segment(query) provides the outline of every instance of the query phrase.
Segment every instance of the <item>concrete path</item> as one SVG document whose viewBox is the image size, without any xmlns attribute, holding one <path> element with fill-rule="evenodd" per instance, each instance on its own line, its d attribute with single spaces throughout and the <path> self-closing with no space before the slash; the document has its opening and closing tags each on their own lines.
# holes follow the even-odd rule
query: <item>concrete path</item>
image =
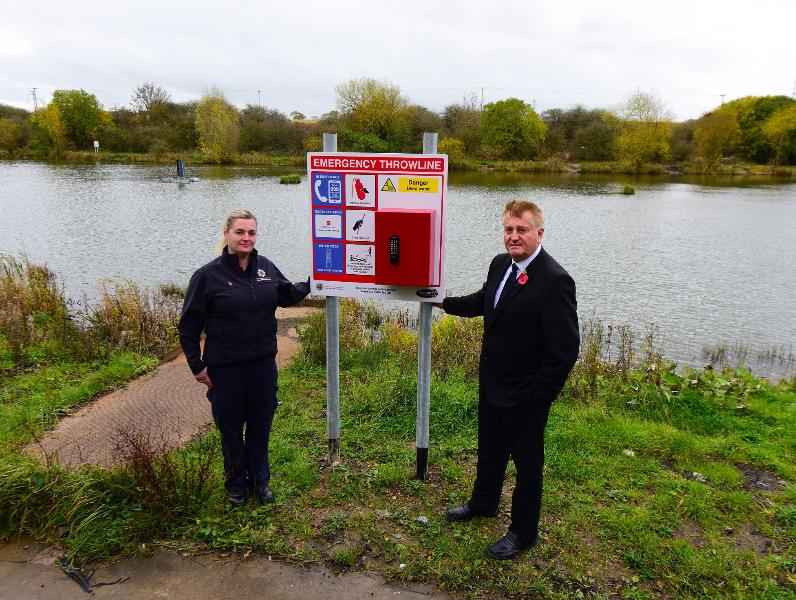
<svg viewBox="0 0 796 600">
<path fill-rule="evenodd" d="M 44 461 L 46 456 L 67 468 L 87 463 L 110 467 L 115 460 L 114 447 L 118 436 L 113 434 L 121 429 L 127 432 L 147 432 L 156 447 L 179 447 L 204 431 L 212 422 L 210 406 L 205 396 L 206 388 L 195 380 L 187 365 L 184 355 L 180 354 L 177 358 L 163 364 L 154 371 L 131 382 L 126 386 L 93 402 L 60 421 L 57 427 L 39 442 L 25 449 Z M 277 363 L 280 367 L 300 350 L 295 325 L 318 308 L 299 307 L 276 310 L 279 322 Z"/>
<path fill-rule="evenodd" d="M 302 569 L 259 556 L 243 557 L 235 554 L 217 553 L 187 557 L 173 551 L 157 549 L 151 557 L 129 559 L 97 570 L 91 579 L 93 583 L 120 582 L 95 588 L 92 595 L 97 598 L 135 600 L 165 599 L 170 600 L 215 600 L 219 598 L 233 598 L 237 600 L 315 600 L 321 598 L 328 600 L 374 599 L 378 600 L 446 600 L 450 597 L 427 586 L 403 587 L 386 583 L 381 576 L 359 572 L 336 575 L 325 569 Z M 0 544 L 0 599 L 53 600 L 83 599 L 89 596 L 55 564 L 57 553 L 51 548 L 31 543 Z"/>
</svg>

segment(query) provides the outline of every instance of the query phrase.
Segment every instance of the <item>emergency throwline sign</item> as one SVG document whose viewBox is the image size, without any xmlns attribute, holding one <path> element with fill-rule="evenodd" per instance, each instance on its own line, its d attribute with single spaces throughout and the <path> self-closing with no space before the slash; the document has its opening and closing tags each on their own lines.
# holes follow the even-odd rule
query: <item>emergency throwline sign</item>
<svg viewBox="0 0 796 600">
<path fill-rule="evenodd" d="M 320 295 L 430 302 L 439 302 L 445 295 L 444 258 L 444 238 L 445 202 L 448 160 L 446 155 L 330 153 L 307 154 L 311 222 L 312 292 Z"/>
</svg>

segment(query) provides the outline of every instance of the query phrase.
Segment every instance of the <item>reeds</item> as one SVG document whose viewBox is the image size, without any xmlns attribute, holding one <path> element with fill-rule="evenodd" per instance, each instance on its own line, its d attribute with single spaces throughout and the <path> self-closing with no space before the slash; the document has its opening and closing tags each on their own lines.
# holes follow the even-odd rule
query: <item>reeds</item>
<svg viewBox="0 0 796 600">
<path fill-rule="evenodd" d="M 107 355 L 115 349 L 127 349 L 146 354 L 162 356 L 177 345 L 177 326 L 183 290 L 177 285 L 163 286 L 158 290 L 149 290 L 129 281 L 103 282 L 99 300 L 95 305 L 84 300 L 80 302 L 67 298 L 54 273 L 45 265 L 36 264 L 24 255 L 18 258 L 0 253 L 0 374 L 28 366 L 46 364 L 59 359 L 73 359 L 86 360 Z"/>
</svg>

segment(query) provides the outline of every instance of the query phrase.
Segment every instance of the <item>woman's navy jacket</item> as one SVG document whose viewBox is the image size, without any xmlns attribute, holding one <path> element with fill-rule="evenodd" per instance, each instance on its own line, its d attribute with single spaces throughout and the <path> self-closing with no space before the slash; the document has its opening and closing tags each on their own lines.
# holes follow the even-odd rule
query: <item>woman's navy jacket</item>
<svg viewBox="0 0 796 600">
<path fill-rule="evenodd" d="M 253 249 L 246 272 L 239 267 L 237 256 L 229 254 L 225 246 L 222 255 L 197 270 L 189 282 L 178 327 L 180 343 L 193 373 L 198 374 L 207 366 L 224 365 L 273 356 L 277 353 L 276 335 L 277 325 L 275 314 L 277 306 L 286 307 L 294 305 L 309 293 L 309 281 L 295 284 L 287 280 L 273 263 Z M 203 330 L 206 334 L 204 353 L 200 352 L 200 337 Z"/>
</svg>

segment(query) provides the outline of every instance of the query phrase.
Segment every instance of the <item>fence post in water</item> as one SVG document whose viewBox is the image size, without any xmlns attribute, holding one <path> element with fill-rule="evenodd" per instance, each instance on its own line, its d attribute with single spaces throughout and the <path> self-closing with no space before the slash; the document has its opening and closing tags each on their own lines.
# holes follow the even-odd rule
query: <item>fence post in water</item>
<svg viewBox="0 0 796 600">
<path fill-rule="evenodd" d="M 177 169 L 177 174 L 179 178 L 184 178 L 185 176 L 185 161 L 182 159 L 177 159 L 176 163 Z"/>
<path fill-rule="evenodd" d="M 328 454 L 330 464 L 334 465 L 340 461 L 340 420 L 339 397 L 339 298 L 335 296 L 326 296 L 326 372 L 327 394 L 327 420 Z M 323 133 L 323 152 L 337 152 L 337 133 Z"/>
<path fill-rule="evenodd" d="M 428 463 L 429 422 L 430 408 L 431 343 L 432 303 L 420 302 L 419 311 L 418 379 L 417 390 L 416 445 L 416 475 L 418 480 L 425 480 L 427 475 Z M 436 154 L 438 133 L 423 132 L 423 154 Z"/>
</svg>

